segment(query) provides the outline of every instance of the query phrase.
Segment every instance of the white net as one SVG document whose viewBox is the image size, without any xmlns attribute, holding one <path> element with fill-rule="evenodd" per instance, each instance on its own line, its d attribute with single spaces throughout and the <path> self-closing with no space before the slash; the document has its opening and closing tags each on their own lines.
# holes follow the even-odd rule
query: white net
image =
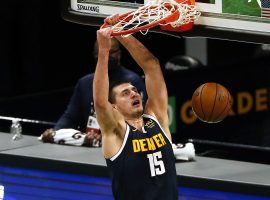
<svg viewBox="0 0 270 200">
<path fill-rule="evenodd" d="M 130 13 L 124 16 L 118 23 L 113 26 L 113 30 L 115 33 L 122 32 L 128 30 L 135 33 L 138 28 L 141 33 L 145 34 L 149 31 L 147 30 L 157 25 L 170 25 L 175 28 L 185 24 L 188 24 L 197 20 L 201 13 L 196 9 L 195 5 L 189 5 L 186 0 L 180 3 L 178 3 L 173 0 L 150 0 L 145 5 Z M 174 16 L 173 21 L 165 19 Z M 130 35 L 125 33 L 122 35 Z"/>
</svg>

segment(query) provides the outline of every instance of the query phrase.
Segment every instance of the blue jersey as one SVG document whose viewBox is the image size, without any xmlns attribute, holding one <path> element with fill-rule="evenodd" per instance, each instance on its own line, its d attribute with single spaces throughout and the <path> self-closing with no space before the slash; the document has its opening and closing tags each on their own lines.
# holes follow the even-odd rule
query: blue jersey
<svg viewBox="0 0 270 200">
<path fill-rule="evenodd" d="M 112 179 L 112 187 L 114 198 L 117 200 L 178 200 L 177 179 L 175 165 L 175 160 L 171 143 L 165 134 L 157 120 L 153 117 L 149 115 L 143 115 L 144 124 L 142 132 L 138 130 L 131 125 L 127 124 L 124 140 L 122 146 L 117 154 L 110 159 L 106 159 L 107 165 L 111 173 Z"/>
</svg>

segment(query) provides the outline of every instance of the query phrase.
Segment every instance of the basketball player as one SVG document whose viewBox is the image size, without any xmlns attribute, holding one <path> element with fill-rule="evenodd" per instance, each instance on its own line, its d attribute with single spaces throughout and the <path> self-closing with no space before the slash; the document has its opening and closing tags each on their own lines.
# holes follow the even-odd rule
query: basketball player
<svg viewBox="0 0 270 200">
<path fill-rule="evenodd" d="M 97 119 L 101 129 L 102 135 L 102 145 L 103 153 L 112 176 L 112 187 L 114 198 L 118 200 L 174 200 L 178 199 L 177 182 L 175 164 L 175 159 L 173 154 L 167 109 L 168 100 L 166 87 L 160 67 L 159 62 L 137 39 L 132 36 L 124 37 L 117 37 L 121 44 L 126 48 L 137 63 L 144 70 L 148 99 L 144 109 L 142 103 L 142 99 L 136 88 L 128 82 L 116 83 L 111 83 L 109 88 L 108 69 L 108 61 L 110 46 L 111 28 L 105 28 L 97 31 L 97 38 L 99 46 L 98 60 L 94 77 L 93 92 Z M 118 14 L 105 19 L 106 23 L 115 24 L 118 18 Z"/>
</svg>

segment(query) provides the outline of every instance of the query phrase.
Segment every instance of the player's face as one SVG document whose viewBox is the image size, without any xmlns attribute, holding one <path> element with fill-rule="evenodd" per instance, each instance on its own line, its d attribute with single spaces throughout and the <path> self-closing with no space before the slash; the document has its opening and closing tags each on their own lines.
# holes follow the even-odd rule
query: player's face
<svg viewBox="0 0 270 200">
<path fill-rule="evenodd" d="M 143 113 L 143 109 L 142 100 L 141 96 L 136 87 L 135 87 L 129 83 L 123 83 L 123 84 L 116 86 L 113 90 L 115 94 L 115 103 L 113 104 L 116 109 L 126 117 L 132 118 L 141 116 Z"/>
</svg>

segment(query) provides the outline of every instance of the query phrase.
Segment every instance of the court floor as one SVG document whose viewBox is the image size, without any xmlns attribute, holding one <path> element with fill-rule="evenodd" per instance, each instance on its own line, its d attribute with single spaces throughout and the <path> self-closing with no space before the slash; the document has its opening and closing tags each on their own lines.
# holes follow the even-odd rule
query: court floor
<svg viewBox="0 0 270 200">
<path fill-rule="evenodd" d="M 111 189 L 111 182 L 109 178 L 105 177 L 98 177 L 83 175 L 57 172 L 42 170 L 37 170 L 14 167 L 6 167 L 0 166 L 0 182 L 4 188 L 4 192 L 5 200 L 18 200 L 22 199 L 37 200 L 50 199 L 54 200 L 59 199 L 65 199 L 69 200 L 80 199 L 107 200 L 113 200 Z M 219 200 L 236 200 L 240 199 L 255 200 L 265 200 L 270 198 L 229 192 L 225 192 L 214 190 L 201 189 L 181 186 L 179 188 L 179 199 L 192 200 L 206 199 Z"/>
</svg>

